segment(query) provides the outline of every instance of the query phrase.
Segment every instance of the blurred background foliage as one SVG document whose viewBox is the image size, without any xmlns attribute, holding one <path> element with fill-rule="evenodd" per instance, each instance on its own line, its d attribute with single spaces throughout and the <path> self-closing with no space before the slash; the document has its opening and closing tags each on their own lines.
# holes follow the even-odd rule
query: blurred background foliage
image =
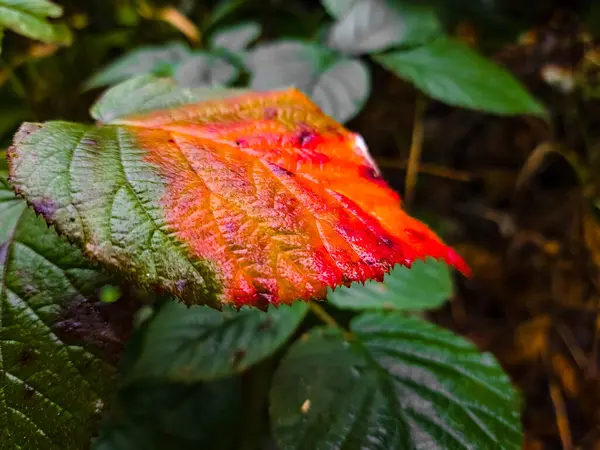
<svg viewBox="0 0 600 450">
<path fill-rule="evenodd" d="M 147 72 L 172 76 L 185 86 L 225 84 L 264 90 L 296 83 L 328 112 L 362 134 L 389 182 L 404 194 L 408 207 L 439 230 L 464 255 L 476 273 L 472 280 L 458 279 L 456 299 L 432 314 L 433 319 L 472 339 L 481 349 L 493 351 L 525 394 L 526 449 L 600 448 L 600 269 L 599 189 L 600 137 L 599 126 L 600 4 L 591 0 L 414 0 L 408 1 L 228 0 L 60 0 L 61 11 L 49 7 L 27 12 L 30 26 L 19 29 L 8 13 L 15 14 L 15 0 L 0 0 L 0 29 L 4 29 L 0 57 L 0 148 L 6 148 L 20 122 L 59 119 L 89 122 L 88 109 L 106 87 L 133 75 Z"/>
</svg>

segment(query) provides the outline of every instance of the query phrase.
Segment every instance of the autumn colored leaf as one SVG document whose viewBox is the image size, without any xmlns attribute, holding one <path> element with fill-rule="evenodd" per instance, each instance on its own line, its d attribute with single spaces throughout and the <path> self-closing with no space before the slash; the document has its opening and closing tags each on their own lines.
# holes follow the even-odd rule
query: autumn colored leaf
<svg viewBox="0 0 600 450">
<path fill-rule="evenodd" d="M 408 265 L 427 256 L 441 259 L 467 273 L 465 262 L 427 227 L 402 211 L 400 197 L 385 184 L 361 137 L 343 128 L 296 89 L 266 92 L 250 92 L 178 89 L 169 81 L 146 76 L 128 81 L 108 92 L 93 111 L 100 124 L 93 126 L 62 122 L 22 125 L 9 152 L 11 180 L 15 189 L 61 233 L 69 237 L 91 257 L 145 285 L 161 288 L 191 303 L 231 304 L 261 306 L 325 297 L 327 288 L 381 278 L 396 264 Z"/>
</svg>

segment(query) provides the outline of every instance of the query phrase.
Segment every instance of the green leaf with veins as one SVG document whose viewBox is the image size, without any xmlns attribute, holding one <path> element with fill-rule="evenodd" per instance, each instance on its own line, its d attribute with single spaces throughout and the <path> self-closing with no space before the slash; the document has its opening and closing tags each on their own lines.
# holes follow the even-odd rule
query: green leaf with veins
<svg viewBox="0 0 600 450">
<path fill-rule="evenodd" d="M 70 44 L 72 38 L 70 30 L 63 24 L 57 24 L 49 23 L 46 18 L 56 18 L 61 16 L 63 12 L 62 7 L 46 0 L 0 0 L 0 30 L 4 27 L 24 36 L 47 43 Z"/>
<path fill-rule="evenodd" d="M 415 317 L 406 317 L 397 312 L 373 312 L 356 317 L 351 323 L 352 337 L 347 338 L 340 329 L 320 328 L 313 329 L 291 347 L 275 375 L 270 396 L 270 412 L 273 433 L 280 448 L 288 450 L 352 450 L 429 449 L 434 450 L 471 449 L 521 449 L 522 435 L 519 414 L 519 400 L 508 378 L 490 354 L 478 352 L 474 345 L 462 338 Z"/>
<path fill-rule="evenodd" d="M 368 67 L 361 60 L 344 58 L 321 46 L 299 41 L 285 40 L 257 46 L 246 55 L 246 63 L 251 73 L 250 88 L 257 90 L 269 90 L 294 86 L 309 95 L 324 112 L 340 122 L 346 122 L 355 116 L 363 107 L 371 91 L 371 81 Z"/>
<path fill-rule="evenodd" d="M 339 308 L 356 310 L 379 309 L 386 309 L 419 311 L 439 307 L 453 295 L 453 286 L 449 268 L 444 262 L 429 258 L 425 261 L 415 261 L 410 268 L 403 266 L 396 266 L 385 278 L 383 282 L 378 282 L 370 280 L 363 284 L 355 283 L 350 287 L 340 287 L 328 294 L 328 301 Z"/>
<path fill-rule="evenodd" d="M 510 72 L 461 43 L 449 37 L 440 37 L 431 42 L 408 50 L 399 50 L 373 56 L 374 60 L 400 77 L 411 82 L 420 90 L 431 97 L 447 104 L 500 114 L 530 114 L 545 116 L 544 107 L 534 98 Z"/>
<path fill-rule="evenodd" d="M 115 338 L 89 300 L 107 280 L 81 253 L 60 237 L 29 209 L 24 200 L 16 198 L 4 179 L 0 179 L 0 425 L 0 447 L 14 449 L 79 450 L 86 447 L 96 428 L 104 402 L 111 390 L 116 369 L 74 341 L 79 338 L 90 341 L 97 353 L 106 342 L 104 338 Z M 111 354 L 109 347 L 103 347 Z"/>
<path fill-rule="evenodd" d="M 257 39 L 261 32 L 261 27 L 259 23 L 253 22 L 246 22 L 227 28 L 217 30 L 210 40 L 210 45 L 212 49 L 222 48 L 232 52 L 238 52 L 247 48 L 253 41 Z"/>
<path fill-rule="evenodd" d="M 299 301 L 290 306 L 271 307 L 268 312 L 246 307 L 240 310 L 230 309 L 220 311 L 204 306 L 193 306 L 189 308 L 179 303 L 172 302 L 163 306 L 149 325 L 141 347 L 140 355 L 128 376 L 130 380 L 145 379 L 163 379 L 188 382 L 202 380 L 211 380 L 242 372 L 276 352 L 295 331 L 308 311 L 308 304 Z"/>
<path fill-rule="evenodd" d="M 328 47 L 346 54 L 355 55 L 364 54 L 383 50 L 396 46 L 414 46 L 422 43 L 441 33 L 441 26 L 433 9 L 425 5 L 419 5 L 408 2 L 391 0 L 357 0 L 348 7 L 333 25 L 328 35 L 327 42 Z"/>
<path fill-rule="evenodd" d="M 88 80 L 85 85 L 87 89 L 96 88 L 115 84 L 135 76 L 150 73 L 158 75 L 170 75 L 174 73 L 176 66 L 190 57 L 191 51 L 187 46 L 179 42 L 172 42 L 164 45 L 140 47 L 120 57 L 102 69 Z"/>
</svg>

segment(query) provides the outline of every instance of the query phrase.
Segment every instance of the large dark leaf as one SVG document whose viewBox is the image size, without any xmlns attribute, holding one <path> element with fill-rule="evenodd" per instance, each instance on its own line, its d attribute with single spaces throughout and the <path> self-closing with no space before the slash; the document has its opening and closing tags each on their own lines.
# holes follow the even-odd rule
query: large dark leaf
<svg viewBox="0 0 600 450">
<path fill-rule="evenodd" d="M 241 388 L 239 379 L 227 379 L 216 382 L 201 384 L 192 384 L 140 383 L 130 386 L 119 393 L 110 418 L 102 427 L 100 437 L 93 442 L 92 450 L 194 450 L 200 449 L 221 450 L 230 449 L 238 434 L 241 405 Z"/>
<path fill-rule="evenodd" d="M 480 354 L 469 342 L 418 318 L 405 317 L 399 313 L 370 313 L 357 317 L 351 324 L 353 336 L 350 340 L 338 329 L 314 329 L 295 343 L 283 360 L 275 376 L 270 396 L 273 432 L 281 449 L 290 450 L 322 450 L 329 449 L 352 450 L 429 449 L 434 450 L 471 449 L 520 449 L 522 437 L 519 416 L 519 402 L 510 381 L 490 354 Z"/>
<path fill-rule="evenodd" d="M 107 280 L 78 251 L 61 238 L 28 208 L 24 200 L 16 198 L 4 180 L 0 181 L 0 447 L 8 449 L 32 449 L 79 450 L 85 447 L 95 430 L 103 405 L 112 386 L 114 369 L 94 354 L 113 355 L 120 345 L 120 337 L 107 325 L 91 299 Z M 80 345 L 85 341 L 95 353 L 91 353 Z"/>
</svg>

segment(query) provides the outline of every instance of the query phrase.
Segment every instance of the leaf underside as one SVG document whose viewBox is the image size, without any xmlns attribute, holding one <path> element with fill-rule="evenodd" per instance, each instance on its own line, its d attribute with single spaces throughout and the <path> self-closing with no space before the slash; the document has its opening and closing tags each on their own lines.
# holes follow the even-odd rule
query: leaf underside
<svg viewBox="0 0 600 450">
<path fill-rule="evenodd" d="M 61 122 L 22 125 L 9 153 L 12 184 L 57 230 L 79 245 L 87 255 L 136 280 L 139 284 L 161 288 L 191 303 L 267 305 L 324 297 L 328 287 L 381 278 L 397 263 L 406 265 L 430 255 L 468 271 L 462 260 L 423 224 L 402 211 L 398 195 L 387 186 L 376 169 L 360 136 L 350 132 L 324 114 L 304 94 L 292 89 L 260 93 L 247 93 L 150 112 L 121 116 L 114 110 L 112 123 L 90 126 Z M 137 96 L 130 86 L 141 84 L 136 79 L 120 88 L 124 95 Z M 173 89 L 175 104 L 193 96 Z M 151 103 L 152 81 L 139 88 Z M 163 109 L 168 103 L 164 84 L 159 84 Z M 106 95 L 114 107 L 118 91 Z M 94 110 L 106 112 L 108 107 L 101 103 Z"/>
</svg>

